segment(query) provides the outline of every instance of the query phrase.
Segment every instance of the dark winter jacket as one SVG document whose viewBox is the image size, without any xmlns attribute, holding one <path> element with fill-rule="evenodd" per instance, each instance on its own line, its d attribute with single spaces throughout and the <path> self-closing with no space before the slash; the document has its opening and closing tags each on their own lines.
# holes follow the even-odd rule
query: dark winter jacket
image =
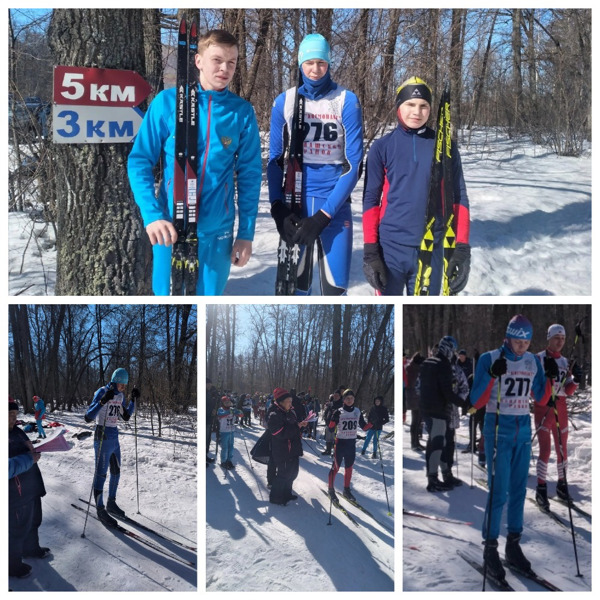
<svg viewBox="0 0 600 600">
<path fill-rule="evenodd" d="M 367 157 L 363 202 L 363 227 L 365 243 L 379 242 L 384 246 L 391 244 L 414 247 L 420 247 L 428 201 L 432 159 L 436 138 L 436 132 L 426 126 L 419 130 L 408 129 L 399 124 L 394 130 L 373 143 Z M 457 148 L 452 146 L 452 170 L 454 189 L 454 211 L 457 221 L 455 228 L 457 242 L 469 243 L 469 206 L 460 157 Z"/>
<path fill-rule="evenodd" d="M 9 479 L 9 508 L 12 509 L 25 505 L 35 498 L 44 496 L 46 493 L 42 476 L 38 466 L 35 462 L 31 467 L 20 474 Z M 30 453 L 30 444 L 27 435 L 15 425 L 12 430 L 9 430 L 9 459 L 14 457 Z"/>
<path fill-rule="evenodd" d="M 273 402 L 268 412 L 267 419 L 267 426 L 272 435 L 271 442 L 272 456 L 275 461 L 285 460 L 288 458 L 298 457 L 303 455 L 301 436 L 295 411 L 292 409 L 286 412 L 277 402 Z"/>
<path fill-rule="evenodd" d="M 417 384 L 422 363 L 425 359 L 418 353 L 416 353 L 404 369 L 406 380 L 404 394 L 405 392 L 405 404 L 406 410 L 419 410 L 419 392 Z"/>
<path fill-rule="evenodd" d="M 453 378 L 452 365 L 446 357 L 439 353 L 434 357 L 427 358 L 420 367 L 420 406 L 423 416 L 441 419 L 450 419 L 452 404 L 462 407 L 464 402 L 453 390 L 452 384 Z"/>
<path fill-rule="evenodd" d="M 368 422 L 372 424 L 374 430 L 378 431 L 382 430 L 384 425 L 389 422 L 389 414 L 387 408 L 382 404 L 378 405 L 380 406 L 375 405 L 371 408 L 368 414 Z"/>
</svg>

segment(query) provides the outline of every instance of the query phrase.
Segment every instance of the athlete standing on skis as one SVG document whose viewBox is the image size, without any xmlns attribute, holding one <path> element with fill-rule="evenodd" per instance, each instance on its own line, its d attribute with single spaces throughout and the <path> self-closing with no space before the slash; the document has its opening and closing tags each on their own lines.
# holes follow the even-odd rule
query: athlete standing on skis
<svg viewBox="0 0 600 600">
<path fill-rule="evenodd" d="M 367 157 L 363 202 L 364 270 L 367 281 L 381 295 L 413 295 L 418 265 L 418 254 L 425 228 L 425 221 L 429 195 L 429 186 L 436 135 L 435 131 L 426 126 L 431 111 L 432 90 L 421 78 L 411 77 L 397 88 L 396 106 L 399 123 L 396 129 L 373 143 Z M 458 293 L 466 286 L 470 265 L 469 226 L 469 205 L 460 157 L 454 141 L 451 149 L 453 174 L 456 245 L 448 270 L 451 292 Z M 430 295 L 440 295 L 443 270 L 443 221 L 440 209 L 438 216 L 439 227 L 435 229 Z"/>
<path fill-rule="evenodd" d="M 213 30 L 200 37 L 195 63 L 199 71 L 198 110 L 198 165 L 198 246 L 199 272 L 197 295 L 222 295 L 233 263 L 242 268 L 251 256 L 262 174 L 260 139 L 255 114 L 251 104 L 229 91 L 227 87 L 234 75 L 238 57 L 238 43 L 235 37 L 223 30 Z M 152 102 L 144 118 L 128 160 L 129 180 L 153 249 L 153 290 L 156 295 L 170 295 L 171 247 L 178 237 L 173 222 L 173 182 L 175 155 L 174 138 L 176 122 L 176 88 L 170 88 L 159 93 Z M 162 158 L 163 170 L 159 191 L 155 193 L 154 167 Z M 238 206 L 238 228 L 235 243 L 232 235 Z"/>
<path fill-rule="evenodd" d="M 460 485 L 459 481 L 453 476 L 447 455 L 446 447 L 452 412 L 452 405 L 463 406 L 463 399 L 453 390 L 453 373 L 451 361 L 457 349 L 457 341 L 451 336 L 447 335 L 442 338 L 437 346 L 437 350 L 434 355 L 424 360 L 421 366 L 419 375 L 420 387 L 420 410 L 429 434 L 426 449 L 426 457 L 427 491 L 436 492 L 452 490 L 455 485 Z M 441 469 L 443 481 L 439 480 L 438 473 Z"/>
<path fill-rule="evenodd" d="M 559 373 L 554 382 L 554 387 L 551 398 L 546 406 L 536 405 L 534 413 L 535 423 L 539 444 L 539 455 L 537 463 L 537 477 L 536 500 L 542 508 L 549 509 L 546 482 L 549 456 L 551 451 L 551 435 L 554 439 L 558 476 L 556 491 L 558 497 L 564 500 L 570 500 L 565 480 L 565 470 L 567 461 L 568 416 L 566 399 L 575 392 L 577 385 L 572 370 L 578 371 L 576 364 L 571 366 L 568 359 L 560 354 L 566 339 L 565 328 L 559 324 L 554 324 L 549 327 L 547 334 L 547 349 L 537 354 L 543 365 L 549 357 L 555 360 L 558 366 Z M 555 408 L 557 412 L 560 426 L 560 446 L 558 436 Z"/>
<path fill-rule="evenodd" d="M 484 429 L 485 450 L 487 459 L 488 486 L 491 491 L 488 497 L 482 531 L 485 542 L 484 560 L 491 575 L 504 580 L 505 574 L 498 552 L 498 540 L 503 507 L 507 502 L 507 536 L 505 554 L 507 562 L 526 572 L 532 567 L 524 555 L 519 544 L 523 527 L 523 517 L 531 450 L 530 397 L 542 406 L 547 403 L 552 391 L 552 379 L 557 379 L 558 367 L 554 358 L 548 357 L 543 367 L 538 357 L 528 351 L 534 329 L 528 319 L 519 314 L 514 316 L 508 324 L 503 345 L 499 348 L 482 354 L 477 364 L 471 395 L 472 410 L 486 406 Z"/>
<path fill-rule="evenodd" d="M 343 495 L 350 500 L 356 500 L 349 489 L 351 481 L 356 452 L 356 442 L 358 427 L 366 431 L 373 427 L 372 423 L 367 423 L 359 408 L 354 406 L 355 399 L 354 392 L 350 389 L 346 389 L 342 396 L 343 406 L 334 412 L 328 425 L 330 431 L 337 430 L 334 449 L 334 460 L 328 476 L 328 494 L 334 501 L 338 500 L 334 488 L 335 477 L 343 462 L 345 467 L 344 476 L 344 488 Z"/>
<path fill-rule="evenodd" d="M 360 104 L 355 94 L 333 82 L 330 71 L 330 46 L 321 34 L 308 34 L 299 46 L 298 60 L 302 73 L 303 84 L 298 92 L 306 98 L 304 120 L 302 211 L 302 218 L 298 219 L 284 203 L 282 189 L 285 155 L 292 125 L 296 88 L 291 88 L 277 97 L 274 103 L 271 116 L 269 161 L 267 171 L 271 212 L 280 234 L 287 242 L 301 244 L 301 254 L 298 272 L 298 295 L 311 294 L 314 244 L 316 240 L 320 273 L 322 295 L 345 295 L 348 286 L 352 248 L 352 222 L 350 195 L 358 180 L 363 155 L 362 116 Z"/>
<path fill-rule="evenodd" d="M 110 383 L 100 388 L 95 392 L 93 400 L 84 417 L 86 422 L 96 421 L 96 426 L 94 438 L 95 462 L 96 466 L 93 485 L 94 499 L 96 504 L 98 517 L 102 522 L 111 527 L 115 527 L 117 523 L 108 513 L 122 517 L 126 514 L 116 503 L 116 495 L 120 477 L 121 454 L 118 433 L 118 422 L 120 417 L 127 422 L 134 413 L 135 401 L 139 396 L 138 389 L 133 387 L 129 403 L 126 402 L 125 392 L 129 379 L 128 372 L 123 368 L 117 368 L 112 375 Z M 110 478 L 108 494 L 108 501 L 105 508 L 103 498 L 103 489 L 109 467 L 110 467 Z"/>
</svg>

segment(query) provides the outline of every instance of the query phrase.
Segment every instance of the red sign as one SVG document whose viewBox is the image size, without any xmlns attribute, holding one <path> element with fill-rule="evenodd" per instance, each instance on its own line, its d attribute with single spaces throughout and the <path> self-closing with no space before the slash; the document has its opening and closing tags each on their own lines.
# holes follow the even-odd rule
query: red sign
<svg viewBox="0 0 600 600">
<path fill-rule="evenodd" d="M 53 100 L 56 105 L 64 105 L 122 107 L 134 107 L 139 105 L 148 95 L 153 88 L 135 71 L 126 70 L 54 66 L 54 91 Z"/>
</svg>

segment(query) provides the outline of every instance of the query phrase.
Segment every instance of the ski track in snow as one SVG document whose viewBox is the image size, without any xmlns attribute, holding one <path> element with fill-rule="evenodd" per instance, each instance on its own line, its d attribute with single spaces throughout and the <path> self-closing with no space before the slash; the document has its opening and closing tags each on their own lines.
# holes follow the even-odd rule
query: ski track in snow
<svg viewBox="0 0 600 600">
<path fill-rule="evenodd" d="M 430 493 L 426 492 L 425 455 L 410 449 L 410 412 L 404 428 L 403 451 L 403 507 L 424 513 L 472 522 L 471 526 L 451 524 L 403 515 L 403 591 L 445 592 L 450 591 L 481 591 L 483 578 L 457 554 L 457 550 L 471 548 L 481 560 L 483 553 L 481 528 L 488 491 L 475 481 L 471 489 L 471 455 L 460 452 L 468 444 L 468 417 L 463 417 L 457 433 L 458 463 L 458 477 L 463 480 L 463 485 L 446 493 Z M 571 533 L 538 510 L 531 502 L 526 501 L 522 545 L 525 556 L 531 561 L 533 570 L 565 591 L 590 591 L 592 583 L 591 560 L 591 524 L 588 519 L 573 512 L 579 569 L 584 578 L 578 578 Z M 574 416 L 577 431 L 570 425 L 568 443 L 569 487 L 574 499 L 582 509 L 591 512 L 592 470 L 591 413 Z M 508 572 L 507 580 L 518 591 L 536 591 L 542 589 L 531 581 Z M 548 468 L 548 497 L 555 496 L 556 458 L 553 446 Z M 528 495 L 534 496 L 536 481 L 535 468 L 538 452 L 537 440 L 533 446 L 534 461 L 530 463 Z M 503 557 L 506 532 L 506 511 L 502 519 L 499 554 Z M 567 507 L 551 501 L 552 510 L 569 522 Z M 487 480 L 487 475 L 475 466 L 473 478 Z M 591 402 L 591 388 L 587 391 Z M 453 471 L 457 475 L 456 464 Z"/>
<path fill-rule="evenodd" d="M 474 132 L 469 148 L 463 140 L 460 147 L 471 211 L 472 264 L 469 282 L 462 295 L 563 295 L 578 296 L 591 295 L 591 150 L 580 158 L 560 157 L 526 140 L 510 140 L 504 135 L 489 130 Z M 32 224 L 23 213 L 9 213 L 9 294 L 54 295 L 56 256 L 52 228 L 35 223 L 35 235 L 31 235 Z M 278 235 L 270 214 L 266 181 L 262 182 L 252 259 L 245 268 L 232 267 L 225 295 L 274 296 Z M 349 296 L 373 296 L 373 291 L 366 282 L 362 270 L 363 239 L 362 234 L 362 197 L 364 181 L 362 176 L 352 194 L 353 242 Z M 319 294 L 318 272 L 314 272 L 313 293 Z"/>
<path fill-rule="evenodd" d="M 83 410 L 75 409 L 73 413 L 56 411 L 49 417 L 67 426 L 65 437 L 73 446 L 69 451 L 43 454 L 39 462 L 47 493 L 42 499 L 43 521 L 39 531 L 41 545 L 51 547 L 52 556 L 42 559 L 24 559 L 34 569 L 27 579 L 9 578 L 10 588 L 16 591 L 193 591 L 197 589 L 197 573 L 195 568 L 179 563 L 124 535 L 107 529 L 92 517 L 96 511 L 91 508 L 85 530 L 85 540 L 81 536 L 84 529 L 85 514 L 70 507 L 71 503 L 87 508 L 78 498 L 89 500 L 94 470 L 93 436 L 80 440 L 72 436 L 76 433 L 93 429 L 83 421 Z M 149 422 L 138 415 L 138 459 L 140 514 L 137 514 L 134 423 L 132 418 L 127 429 L 120 422 L 121 474 L 116 503 L 132 518 L 166 536 L 180 541 L 190 546 L 197 546 L 197 454 L 196 433 L 182 422 L 178 430 L 163 423 L 163 438 L 153 438 Z M 124 522 L 124 527 L 161 546 L 167 551 L 183 559 L 197 563 L 196 554 Z M 105 501 L 108 493 L 108 476 L 104 488 Z"/>
<path fill-rule="evenodd" d="M 312 440 L 303 443 L 304 456 L 300 458 L 300 473 L 294 484 L 294 492 L 300 497 L 284 506 L 269 504 L 269 491 L 266 487 L 266 466 L 255 462 L 250 467 L 244 440 L 249 450 L 265 429 L 253 422 L 251 429 L 236 430 L 233 463 L 237 466 L 234 472 L 226 472 L 218 465 L 207 468 L 206 496 L 207 518 L 206 547 L 206 591 L 392 591 L 394 587 L 394 541 L 392 535 L 359 510 L 346 503 L 345 507 L 361 525 L 357 528 L 338 508 L 332 507 L 331 526 L 327 525 L 329 518 L 329 502 L 323 492 L 327 487 L 326 478 L 331 465 L 331 457 L 319 455 L 325 446 Z M 379 519 L 393 527 L 393 520 L 388 515 L 380 463 L 359 454 L 363 443 L 359 439 L 352 480 L 352 489 L 359 502 Z M 392 514 L 394 482 L 393 468 L 394 438 L 386 439 L 381 438 L 381 446 L 384 456 L 384 468 Z M 335 478 L 336 490 L 341 493 L 343 486 L 343 467 Z M 214 440 L 209 453 L 214 456 Z M 311 445 L 318 454 L 313 453 L 307 444 Z M 393 428 L 393 419 L 388 427 Z"/>
</svg>

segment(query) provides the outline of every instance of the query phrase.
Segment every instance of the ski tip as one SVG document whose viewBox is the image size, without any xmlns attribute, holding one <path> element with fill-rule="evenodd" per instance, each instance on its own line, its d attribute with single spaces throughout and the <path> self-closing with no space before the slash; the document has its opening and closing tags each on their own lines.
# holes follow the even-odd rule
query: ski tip
<svg viewBox="0 0 600 600">
<path fill-rule="evenodd" d="M 187 30 L 186 22 L 185 18 L 182 18 L 180 22 L 179 29 L 179 33 L 183 35 L 184 34 L 186 34 Z"/>
</svg>

